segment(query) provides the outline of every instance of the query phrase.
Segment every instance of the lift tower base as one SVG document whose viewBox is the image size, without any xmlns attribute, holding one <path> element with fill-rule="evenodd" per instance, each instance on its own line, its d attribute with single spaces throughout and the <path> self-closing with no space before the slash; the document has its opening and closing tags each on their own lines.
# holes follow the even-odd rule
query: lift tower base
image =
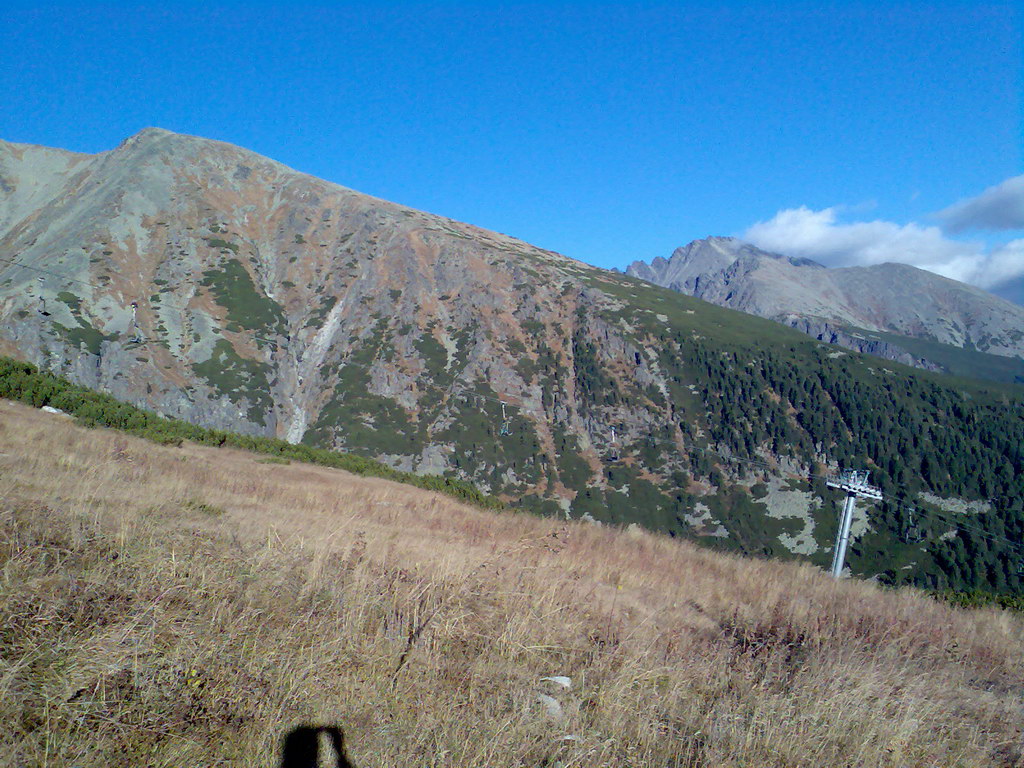
<svg viewBox="0 0 1024 768">
<path fill-rule="evenodd" d="M 856 499 L 860 497 L 876 500 L 882 500 L 882 494 L 880 489 L 868 484 L 869 470 L 852 470 L 843 470 L 836 476 L 826 480 L 827 486 L 845 491 L 847 495 L 845 501 L 841 522 L 837 535 L 831 569 L 831 573 L 834 578 L 841 578 L 849 539 Z"/>
</svg>

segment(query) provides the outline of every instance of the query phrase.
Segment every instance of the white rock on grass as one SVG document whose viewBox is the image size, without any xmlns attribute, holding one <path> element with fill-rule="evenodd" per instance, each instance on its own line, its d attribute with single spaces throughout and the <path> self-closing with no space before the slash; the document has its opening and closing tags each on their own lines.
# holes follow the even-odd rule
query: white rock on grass
<svg viewBox="0 0 1024 768">
<path fill-rule="evenodd" d="M 541 682 L 550 682 L 563 688 L 570 689 L 572 684 L 571 678 L 567 676 L 549 676 L 540 678 Z"/>
<path fill-rule="evenodd" d="M 537 694 L 536 701 L 543 706 L 548 717 L 557 721 L 563 721 L 565 716 L 563 709 L 560 703 L 554 698 L 546 694 Z"/>
</svg>

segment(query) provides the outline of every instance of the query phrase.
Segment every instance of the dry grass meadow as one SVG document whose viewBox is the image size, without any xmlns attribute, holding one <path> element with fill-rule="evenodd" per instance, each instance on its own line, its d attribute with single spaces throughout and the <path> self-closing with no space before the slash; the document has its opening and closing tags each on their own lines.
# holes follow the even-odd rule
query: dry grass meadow
<svg viewBox="0 0 1024 768">
<path fill-rule="evenodd" d="M 814 567 L 726 557 L 648 533 L 479 511 L 437 494 L 320 467 L 273 464 L 245 452 L 193 446 L 161 447 L 111 431 L 83 429 L 64 418 L 0 400 L 0 750 L 0 766 L 280 766 L 283 736 L 302 723 L 343 728 L 350 761 L 358 768 L 381 766 L 988 766 L 1021 764 L 1024 623 L 996 609 L 965 611 L 942 605 L 912 591 L 884 592 L 867 583 L 834 583 Z M 541 677 L 571 677 L 569 689 Z"/>
</svg>

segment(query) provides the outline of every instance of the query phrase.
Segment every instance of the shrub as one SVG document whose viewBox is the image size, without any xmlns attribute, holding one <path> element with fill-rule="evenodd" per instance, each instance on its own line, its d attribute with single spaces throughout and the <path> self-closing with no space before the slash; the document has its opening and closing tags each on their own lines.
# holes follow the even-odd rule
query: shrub
<svg viewBox="0 0 1024 768">
<path fill-rule="evenodd" d="M 468 482 L 450 476 L 422 475 L 397 470 L 372 459 L 304 445 L 295 445 L 276 438 L 240 434 L 202 427 L 179 420 L 166 418 L 72 383 L 27 363 L 0 356 L 0 396 L 25 403 L 38 408 L 49 404 L 75 417 L 78 423 L 90 427 L 106 427 L 121 430 L 163 445 L 179 446 L 186 440 L 205 445 L 237 448 L 271 456 L 279 463 L 295 461 L 342 469 L 354 474 L 383 478 L 442 493 L 485 509 L 503 509 L 506 505 L 502 500 L 484 493 Z"/>
</svg>

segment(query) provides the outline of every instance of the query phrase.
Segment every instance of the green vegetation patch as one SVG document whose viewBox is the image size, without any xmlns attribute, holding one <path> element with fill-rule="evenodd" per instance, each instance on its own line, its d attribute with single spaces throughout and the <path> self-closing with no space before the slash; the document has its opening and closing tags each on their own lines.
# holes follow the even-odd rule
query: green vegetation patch
<svg viewBox="0 0 1024 768">
<path fill-rule="evenodd" d="M 61 291 L 56 298 L 63 303 L 64 303 L 71 309 L 72 313 L 80 313 L 81 301 L 79 297 L 67 291 Z"/>
<path fill-rule="evenodd" d="M 593 470 L 587 462 L 580 455 L 577 439 L 559 427 L 554 432 L 557 457 L 556 461 L 559 479 L 567 488 L 579 490 L 588 484 L 593 476 Z"/>
<path fill-rule="evenodd" d="M 492 390 L 463 393 L 449 401 L 455 413 L 450 426 L 433 436 L 436 441 L 454 443 L 457 447 L 451 461 L 455 467 L 478 479 L 483 479 L 506 492 L 518 495 L 527 492 L 530 486 L 541 481 L 539 440 L 533 422 L 524 416 L 519 409 L 511 405 L 505 407 L 509 434 L 502 434 L 501 404 Z M 519 485 L 506 487 L 502 478 L 508 468 L 514 472 L 519 481 Z"/>
<path fill-rule="evenodd" d="M 415 343 L 415 347 L 426 367 L 426 380 L 437 382 L 437 377 L 445 374 L 448 358 L 447 349 L 430 333 L 428 328 Z"/>
<path fill-rule="evenodd" d="M 340 436 L 344 441 L 345 445 L 375 453 L 413 455 L 420 453 L 426 445 L 424 424 L 413 421 L 405 410 L 391 399 L 369 392 L 368 383 L 370 368 L 377 359 L 394 353 L 391 348 L 384 349 L 384 328 L 378 328 L 368 340 L 344 361 L 352 365 L 339 363 L 329 370 L 337 375 L 333 397 L 325 406 L 304 438 L 307 443 L 330 443 Z"/>
<path fill-rule="evenodd" d="M 721 488 L 716 494 L 701 499 L 709 508 L 712 516 L 720 522 L 729 534 L 728 538 L 715 539 L 716 547 L 753 555 L 790 559 L 795 556 L 779 540 L 779 535 L 797 536 L 803 529 L 804 521 L 794 518 L 776 519 L 767 515 L 767 509 L 764 504 L 757 501 L 741 486 L 733 485 Z"/>
<path fill-rule="evenodd" d="M 192 365 L 193 370 L 202 377 L 218 392 L 227 396 L 235 405 L 245 401 L 249 402 L 248 419 L 261 424 L 266 424 L 266 414 L 272 410 L 273 405 L 268 377 L 272 370 L 270 365 L 257 361 L 240 357 L 228 340 L 220 338 L 215 345 L 211 357 L 206 361 Z"/>
<path fill-rule="evenodd" d="M 306 323 L 306 327 L 320 327 L 338 300 L 337 296 L 331 295 L 323 295 L 317 307 L 313 309 Z"/>
<path fill-rule="evenodd" d="M 933 592 L 932 596 L 937 600 L 962 608 L 977 608 L 996 607 L 1016 613 L 1024 613 L 1024 595 L 1018 594 L 994 593 L 975 589 L 968 591 L 941 590 Z"/>
<path fill-rule="evenodd" d="M 239 249 L 238 245 L 220 238 L 203 238 L 209 247 L 225 251 L 231 251 L 232 253 L 237 255 Z M 216 230 L 211 228 L 212 231 L 220 231 Z"/>
<path fill-rule="evenodd" d="M 232 259 L 225 262 L 221 268 L 206 271 L 200 284 L 209 288 L 219 304 L 227 311 L 228 324 L 227 330 L 238 331 L 243 329 L 257 331 L 264 334 L 269 332 L 284 335 L 287 331 L 287 323 L 283 308 L 273 300 L 258 291 L 249 274 L 240 261 Z"/>
<path fill-rule="evenodd" d="M 118 334 L 105 334 L 93 326 L 84 316 L 81 310 L 81 301 L 79 297 L 65 290 L 57 294 L 57 299 L 68 306 L 79 327 L 69 328 L 59 323 L 53 323 L 53 327 L 71 344 L 77 347 L 86 349 L 91 355 L 100 355 L 103 341 L 112 341 L 118 338 Z"/>
<path fill-rule="evenodd" d="M 339 384 L 333 397 L 321 411 L 316 422 L 308 433 L 309 442 L 319 442 L 334 436 L 342 437 L 346 446 L 374 453 L 407 455 L 420 453 L 425 445 L 424 437 L 418 426 L 412 422 L 405 410 L 392 400 L 366 392 L 365 383 L 360 387 L 352 387 L 347 384 Z"/>
</svg>

